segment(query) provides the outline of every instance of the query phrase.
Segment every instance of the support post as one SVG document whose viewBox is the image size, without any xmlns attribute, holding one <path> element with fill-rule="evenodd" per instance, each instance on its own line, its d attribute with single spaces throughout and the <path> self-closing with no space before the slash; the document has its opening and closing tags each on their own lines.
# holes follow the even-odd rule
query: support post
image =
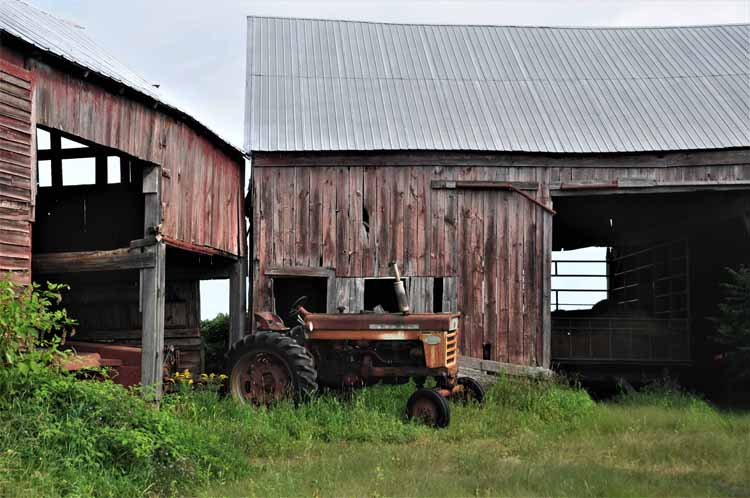
<svg viewBox="0 0 750 498">
<path fill-rule="evenodd" d="M 546 369 L 550 369 L 551 359 L 551 274 L 553 242 L 552 237 L 553 223 L 552 214 L 543 211 L 542 250 L 542 308 L 541 312 L 542 352 L 542 367 Z"/>
<path fill-rule="evenodd" d="M 247 303 L 247 258 L 241 257 L 231 265 L 230 274 L 230 345 L 240 340 L 245 334 L 246 315 Z"/>
<path fill-rule="evenodd" d="M 165 273 L 165 260 L 166 248 L 164 243 L 159 242 L 145 250 L 154 253 L 155 261 L 155 267 L 141 270 L 142 320 L 142 350 L 141 381 L 144 397 L 157 402 L 161 397 L 162 391 L 164 336 Z"/>
<path fill-rule="evenodd" d="M 165 279 L 166 246 L 160 239 L 159 232 L 162 216 L 160 191 L 161 169 L 155 165 L 146 165 L 143 170 L 144 218 L 144 237 L 153 236 L 154 243 L 144 249 L 154 255 L 154 268 L 143 268 L 140 274 L 142 322 L 142 351 L 141 382 L 144 398 L 155 401 L 160 400 L 162 392 L 164 333 Z"/>
</svg>

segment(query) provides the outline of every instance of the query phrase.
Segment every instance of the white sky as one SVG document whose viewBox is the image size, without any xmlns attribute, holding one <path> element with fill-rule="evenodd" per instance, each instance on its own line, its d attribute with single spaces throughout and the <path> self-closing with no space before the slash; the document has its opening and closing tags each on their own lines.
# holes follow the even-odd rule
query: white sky
<svg viewBox="0 0 750 498">
<path fill-rule="evenodd" d="M 381 21 L 465 24 L 599 26 L 693 25 L 750 22 L 750 0 L 705 0 L 701 1 L 657 0 L 629 0 L 483 1 L 479 0 L 453 1 L 268 1 L 126 0 L 26 0 L 37 7 L 86 27 L 90 36 L 117 58 L 150 81 L 161 84 L 161 93 L 238 146 L 243 144 L 244 85 L 246 15 L 260 15 Z M 228 309 L 228 285 L 223 282 L 213 282 L 201 286 L 202 317 L 210 317 Z"/>
</svg>

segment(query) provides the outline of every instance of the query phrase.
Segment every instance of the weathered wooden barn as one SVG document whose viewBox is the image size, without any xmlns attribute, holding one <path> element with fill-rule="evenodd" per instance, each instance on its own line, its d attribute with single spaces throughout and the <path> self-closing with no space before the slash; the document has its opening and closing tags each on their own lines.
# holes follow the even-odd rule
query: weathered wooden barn
<svg viewBox="0 0 750 498">
<path fill-rule="evenodd" d="M 156 88 L 109 56 L 86 35 L 84 29 L 15 0 L 0 0 L 0 270 L 21 283 L 50 280 L 70 284 L 63 303 L 79 323 L 76 339 L 142 345 L 142 377 L 144 384 L 161 383 L 163 349 L 174 346 L 178 367 L 200 370 L 201 359 L 199 279 L 231 278 L 233 335 L 241 336 L 244 320 L 246 234 L 244 210 L 244 155 L 191 116 L 164 101 Z"/>
<path fill-rule="evenodd" d="M 474 358 L 525 366 L 657 368 L 706 364 L 723 268 L 750 262 L 750 25 L 659 28 L 560 28 L 391 24 L 324 20 L 249 17 L 245 147 L 252 155 L 252 307 L 284 312 L 294 297 L 307 293 L 315 310 L 356 312 L 394 306 L 384 279 L 391 276 L 388 262 L 398 261 L 408 279 L 413 310 L 460 310 L 463 314 L 461 351 Z M 606 299 L 587 310 L 566 310 L 560 305 L 560 278 L 553 279 L 553 250 L 606 246 Z M 567 277 L 586 278 L 593 274 L 568 272 Z M 555 276 L 566 272 L 555 263 Z"/>
</svg>

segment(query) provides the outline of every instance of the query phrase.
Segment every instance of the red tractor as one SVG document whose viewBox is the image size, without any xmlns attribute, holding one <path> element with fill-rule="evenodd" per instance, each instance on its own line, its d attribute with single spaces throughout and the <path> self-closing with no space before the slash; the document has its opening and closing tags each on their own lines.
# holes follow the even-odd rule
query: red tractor
<svg viewBox="0 0 750 498">
<path fill-rule="evenodd" d="M 459 377 L 457 361 L 460 313 L 410 313 L 404 286 L 394 263 L 396 296 L 401 313 L 370 312 L 329 314 L 312 313 L 303 308 L 307 298 L 303 297 L 293 304 L 290 315 L 296 325 L 290 328 L 276 315 L 270 312 L 255 313 L 256 332 L 235 343 L 228 353 L 230 372 L 229 383 L 232 395 L 237 399 L 255 404 L 267 404 L 289 397 L 300 400 L 312 395 L 322 386 L 337 389 L 353 389 L 378 383 L 401 384 L 414 380 L 417 388 L 407 402 L 407 416 L 435 427 L 446 427 L 450 421 L 449 398 L 483 403 L 484 390 L 477 381 L 469 377 Z M 435 379 L 436 387 L 428 389 L 423 386 L 429 376 Z"/>
</svg>

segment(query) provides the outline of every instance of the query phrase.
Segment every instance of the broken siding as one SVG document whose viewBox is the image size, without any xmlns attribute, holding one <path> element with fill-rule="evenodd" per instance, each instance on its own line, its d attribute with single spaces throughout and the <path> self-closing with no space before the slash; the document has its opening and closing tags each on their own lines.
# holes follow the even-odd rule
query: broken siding
<svg viewBox="0 0 750 498">
<path fill-rule="evenodd" d="M 38 83 L 35 100 L 38 123 L 67 132 L 93 142 L 117 149 L 145 161 L 160 165 L 162 169 L 162 184 L 163 213 L 162 232 L 170 245 L 204 253 L 236 255 L 245 254 L 243 203 L 244 164 L 241 158 L 229 156 L 224 149 L 198 133 L 188 125 L 154 108 L 121 95 L 116 95 L 100 87 L 32 59 L 30 65 Z"/>
<path fill-rule="evenodd" d="M 20 67 L 0 59 L 0 273 L 7 273 L 13 281 L 23 284 L 30 283 L 31 249 L 31 223 L 33 219 L 33 204 L 36 179 L 35 174 L 36 152 L 35 136 L 33 125 L 33 90 L 31 73 Z"/>
</svg>

